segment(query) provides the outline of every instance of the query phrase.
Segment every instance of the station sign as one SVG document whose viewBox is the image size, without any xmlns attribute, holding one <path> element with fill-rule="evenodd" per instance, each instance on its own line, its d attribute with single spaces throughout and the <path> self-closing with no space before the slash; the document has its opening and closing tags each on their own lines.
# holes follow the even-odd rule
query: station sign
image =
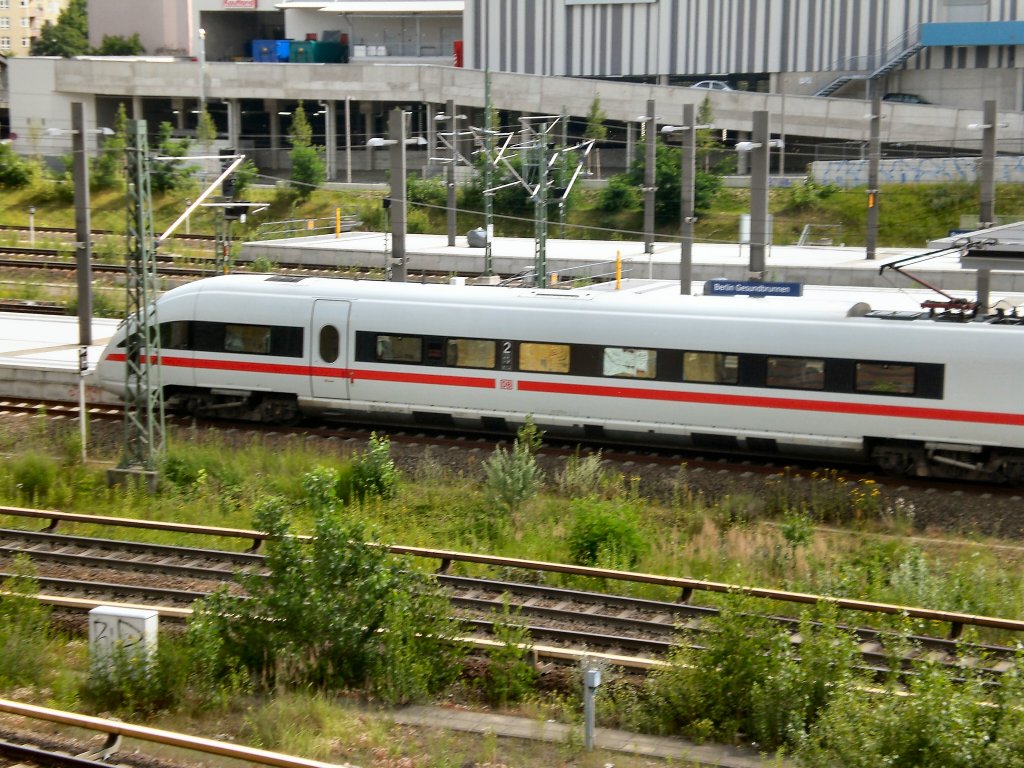
<svg viewBox="0 0 1024 768">
<path fill-rule="evenodd" d="M 769 296 L 776 296 L 797 297 L 802 296 L 802 283 L 796 282 L 773 282 L 743 281 L 723 279 L 713 279 L 705 282 L 704 289 L 704 295 L 727 296 L 743 295 L 760 297 Z"/>
</svg>

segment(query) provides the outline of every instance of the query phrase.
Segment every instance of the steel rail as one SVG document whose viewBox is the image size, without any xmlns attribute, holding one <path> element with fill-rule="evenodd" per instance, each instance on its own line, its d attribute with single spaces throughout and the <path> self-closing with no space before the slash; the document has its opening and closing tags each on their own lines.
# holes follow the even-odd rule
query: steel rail
<svg viewBox="0 0 1024 768">
<path fill-rule="evenodd" d="M 740 595 L 787 603 L 826 606 L 866 613 L 902 616 L 950 625 L 949 639 L 958 639 L 966 625 L 1024 633 L 1024 621 L 1012 619 L 820 595 L 629 571 L 619 571 L 560 563 L 512 558 L 503 556 L 399 545 L 382 545 L 390 553 L 442 561 L 440 572 L 445 573 L 453 562 L 463 562 L 617 581 L 641 583 L 681 590 L 680 602 L 688 603 L 696 591 Z M 47 530 L 53 530 L 59 521 L 109 525 L 248 539 L 253 542 L 252 551 L 272 535 L 255 530 L 197 526 L 189 524 L 88 515 L 56 511 L 0 506 L 0 514 L 51 520 Z M 303 541 L 309 536 L 299 536 Z"/>
<path fill-rule="evenodd" d="M 502 611 L 508 595 L 513 595 L 520 617 L 565 622 L 570 627 L 583 619 L 641 634 L 617 645 L 663 652 L 665 641 L 656 639 L 670 633 L 674 642 L 681 624 L 720 613 L 717 608 L 566 589 L 533 584 L 438 574 L 437 582 L 454 591 L 447 595 L 451 605 L 477 614 L 466 619 L 481 625 L 489 622 L 478 617 Z M 260 568 L 264 561 L 263 555 L 108 539 L 99 539 L 7 528 L 0 531 L 2 537 L 25 542 L 31 547 L 26 550 L 0 543 L 0 556 L 27 552 L 33 559 L 91 567 L 139 570 L 206 580 L 232 579 L 236 573 L 217 566 L 201 566 L 169 563 L 174 558 L 224 561 L 237 567 Z M 990 664 L 1015 653 L 1013 647 L 975 643 L 966 644 L 929 635 L 914 635 L 909 638 L 924 651 L 955 655 L 965 652 L 978 659 L 988 659 Z M 882 651 L 887 640 L 885 631 L 872 628 L 848 627 L 857 635 L 862 658 L 879 664 L 889 656 Z M 569 629 L 562 640 L 574 635 L 586 644 L 616 645 L 611 635 Z M 533 638 L 558 637 L 558 630 L 548 626 L 531 624 L 528 628 Z M 801 623 L 792 617 L 776 616 L 772 620 L 787 627 L 797 639 Z M 69 587 L 119 590 L 108 584 L 82 585 L 73 582 Z M 97 555 L 89 552 L 96 549 L 117 554 Z M 68 552 L 67 547 L 85 549 L 85 553 Z M 151 589 L 142 587 L 142 594 L 158 594 Z M 174 591 L 171 596 L 183 600 L 182 593 Z M 552 607 L 538 604 L 535 599 L 551 603 Z"/>
<path fill-rule="evenodd" d="M 0 698 L 0 711 L 19 716 L 62 724 L 178 748 L 280 768 L 354 768 L 349 764 L 335 764 L 201 737 L 116 721 L 18 702 Z"/>
</svg>

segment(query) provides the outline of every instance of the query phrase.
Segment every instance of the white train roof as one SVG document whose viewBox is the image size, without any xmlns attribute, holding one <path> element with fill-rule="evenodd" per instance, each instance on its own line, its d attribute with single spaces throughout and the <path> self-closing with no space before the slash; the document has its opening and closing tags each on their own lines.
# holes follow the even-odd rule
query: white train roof
<svg viewBox="0 0 1024 768">
<path fill-rule="evenodd" d="M 174 289 L 166 294 L 166 298 L 199 292 L 219 292 L 289 297 L 434 303 L 462 306 L 551 309 L 608 313 L 681 314 L 728 317 L 780 317 L 829 320 L 862 315 L 874 308 L 905 310 L 912 306 L 904 302 L 875 306 L 853 290 L 833 296 L 766 297 L 682 295 L 664 290 L 645 291 L 638 288 L 635 281 L 620 291 L 592 287 L 581 289 L 546 289 L 388 282 L 373 280 L 266 275 L 235 274 L 202 279 Z"/>
</svg>

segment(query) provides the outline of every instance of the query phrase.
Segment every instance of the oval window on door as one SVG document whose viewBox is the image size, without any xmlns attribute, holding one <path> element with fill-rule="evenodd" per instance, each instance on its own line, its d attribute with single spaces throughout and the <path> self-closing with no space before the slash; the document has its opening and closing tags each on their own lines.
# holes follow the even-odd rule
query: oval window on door
<svg viewBox="0 0 1024 768">
<path fill-rule="evenodd" d="M 319 355 L 324 362 L 329 363 L 333 363 L 338 359 L 340 346 L 340 338 L 338 330 L 333 325 L 326 325 L 322 327 L 319 336 Z"/>
</svg>

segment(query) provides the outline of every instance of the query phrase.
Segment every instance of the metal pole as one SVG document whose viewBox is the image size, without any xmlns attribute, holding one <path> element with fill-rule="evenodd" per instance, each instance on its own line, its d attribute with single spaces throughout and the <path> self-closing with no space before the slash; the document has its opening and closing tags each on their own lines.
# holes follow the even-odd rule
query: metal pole
<svg viewBox="0 0 1024 768">
<path fill-rule="evenodd" d="M 487 67 L 484 74 L 485 110 L 484 118 L 485 140 L 484 189 L 489 190 L 491 186 L 492 176 L 493 135 L 492 114 L 492 107 L 490 97 L 490 71 Z M 484 194 L 485 220 L 485 243 L 484 276 L 493 276 L 493 260 L 492 243 L 494 235 L 493 212 L 493 194 L 485 190 Z M 489 48 L 487 55 L 489 59 Z"/>
<path fill-rule="evenodd" d="M 985 100 L 983 110 L 983 124 L 982 155 L 980 169 L 980 206 L 979 229 L 985 229 L 995 225 L 995 170 L 997 115 L 996 100 Z"/>
<path fill-rule="evenodd" d="M 88 161 L 86 155 L 84 112 L 83 103 L 74 101 L 71 106 L 75 219 L 76 233 L 76 262 L 79 332 L 79 345 L 88 346 L 92 343 L 91 324 L 92 320 L 90 227 Z"/>
<path fill-rule="evenodd" d="M 406 207 L 405 114 L 401 108 L 396 108 L 391 111 L 389 118 L 390 159 L 391 173 L 390 183 L 392 234 L 393 238 L 392 255 L 392 280 L 398 282 L 406 282 Z"/>
<path fill-rule="evenodd" d="M 324 113 L 325 137 L 326 171 L 327 181 L 334 181 L 337 174 L 337 146 L 336 113 L 335 102 L 331 100 L 321 102 Z"/>
<path fill-rule="evenodd" d="M 205 43 L 206 33 L 205 28 L 199 28 L 198 32 L 199 38 L 199 100 L 197 121 L 201 117 L 205 110 L 206 97 L 205 90 L 205 79 L 206 57 Z"/>
<path fill-rule="evenodd" d="M 683 106 L 683 130 L 681 160 L 681 192 L 680 229 L 681 241 L 680 264 L 680 295 L 690 295 L 692 286 L 692 257 L 694 233 L 695 185 L 695 167 L 696 147 L 694 107 L 691 103 Z"/>
<path fill-rule="evenodd" d="M 751 229 L 749 263 L 749 270 L 751 279 L 762 281 L 766 267 L 766 246 L 768 239 L 768 184 L 770 151 L 769 142 L 769 111 L 760 110 L 752 113 L 752 139 L 754 146 L 750 152 L 751 168 Z"/>
<path fill-rule="evenodd" d="M 873 260 L 877 258 L 876 252 L 879 224 L 879 173 L 881 154 L 880 132 L 881 110 L 880 90 L 876 86 L 873 90 L 870 109 L 869 124 L 867 212 L 866 219 L 866 259 Z"/>
<path fill-rule="evenodd" d="M 654 247 L 655 212 L 654 210 L 656 186 L 656 137 L 655 100 L 647 100 L 647 113 L 645 117 L 645 164 L 643 193 L 644 207 L 644 252 L 653 255 Z"/>
<path fill-rule="evenodd" d="M 29 219 L 29 239 L 30 247 L 34 247 L 35 243 L 35 229 L 34 225 L 35 207 L 31 205 L 28 209 Z"/>
<path fill-rule="evenodd" d="M 591 668 L 584 671 L 584 749 L 591 752 L 595 745 L 595 695 L 601 681 L 601 675 L 600 670 Z"/>
<path fill-rule="evenodd" d="M 446 110 L 448 131 L 450 135 L 450 159 L 447 170 L 447 222 L 448 246 L 453 248 L 456 244 L 456 232 L 457 222 L 456 199 L 455 168 L 458 155 L 457 148 L 457 123 L 454 100 L 449 99 L 446 103 Z"/>
<path fill-rule="evenodd" d="M 350 185 L 352 182 L 351 124 L 350 97 L 346 96 L 345 101 L 345 144 L 346 166 L 346 180 Z"/>
</svg>

